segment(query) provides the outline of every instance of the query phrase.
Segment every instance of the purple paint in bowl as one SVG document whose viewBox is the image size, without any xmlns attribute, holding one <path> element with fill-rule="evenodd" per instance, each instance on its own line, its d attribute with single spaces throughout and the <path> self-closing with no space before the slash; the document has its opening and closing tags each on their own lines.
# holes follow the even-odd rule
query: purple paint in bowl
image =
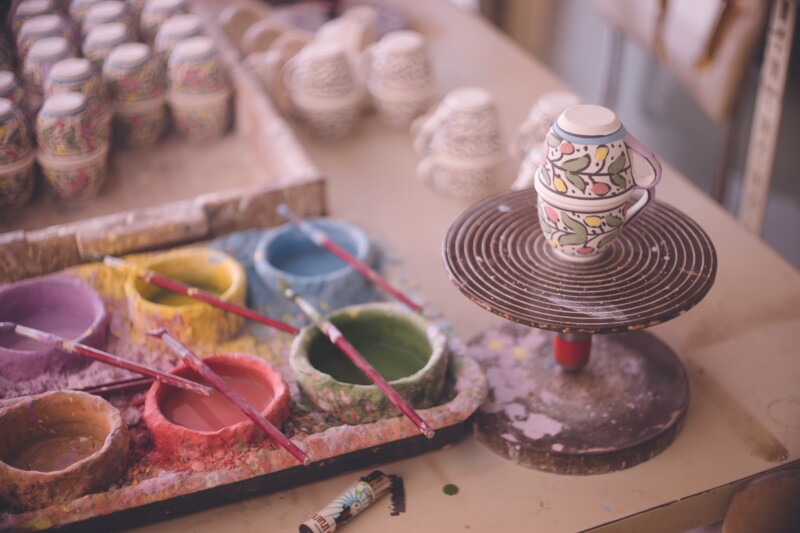
<svg viewBox="0 0 800 533">
<path fill-rule="evenodd" d="M 12 322 L 41 330 L 100 349 L 104 348 L 109 318 L 101 298 L 93 289 L 81 281 L 64 277 L 44 277 L 19 282 L 0 288 L 0 322 Z M 89 363 L 88 359 L 66 353 L 4 330 L 0 335 L 0 376 L 11 381 L 32 379 L 42 374 L 74 371 Z"/>
</svg>

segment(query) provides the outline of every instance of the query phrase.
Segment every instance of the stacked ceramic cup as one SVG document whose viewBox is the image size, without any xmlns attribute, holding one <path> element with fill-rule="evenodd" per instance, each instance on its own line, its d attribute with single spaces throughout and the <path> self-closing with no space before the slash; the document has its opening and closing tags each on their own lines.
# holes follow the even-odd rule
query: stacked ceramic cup
<svg viewBox="0 0 800 533">
<path fill-rule="evenodd" d="M 68 27 L 67 23 L 61 16 L 53 14 L 48 14 L 35 17 L 28 19 L 22 26 L 17 36 L 17 51 L 20 61 L 24 61 L 33 43 L 44 38 L 51 37 L 63 37 L 69 41 L 72 37 L 71 31 Z"/>
<path fill-rule="evenodd" d="M 163 23 L 158 31 L 155 39 L 154 48 L 155 52 L 166 65 L 170 55 L 178 43 L 191 37 L 199 36 L 204 32 L 200 18 L 194 14 L 181 14 L 173 17 Z"/>
<path fill-rule="evenodd" d="M 389 32 L 365 53 L 365 59 L 367 74 L 367 88 L 380 120 L 393 127 L 407 129 L 413 120 L 426 112 L 434 96 L 434 87 L 428 55 L 426 50 L 424 37 L 419 33 L 408 30 Z"/>
<path fill-rule="evenodd" d="M 23 206 L 29 201 L 34 187 L 34 177 L 33 173 L 34 155 L 26 123 L 21 111 L 9 100 L 5 98 L 0 98 L 0 208 L 9 209 Z"/>
<path fill-rule="evenodd" d="M 11 15 L 10 27 L 12 35 L 16 38 L 24 23 L 31 18 L 44 15 L 57 13 L 57 8 L 52 0 L 24 0 L 16 5 L 16 9 L 12 8 Z"/>
<path fill-rule="evenodd" d="M 316 41 L 311 42 L 285 64 L 280 75 L 280 82 L 287 93 L 295 114 L 309 126 L 312 132 L 324 138 L 339 138 L 350 132 L 355 125 L 362 110 L 364 91 L 348 58 L 340 44 L 334 42 Z"/>
<path fill-rule="evenodd" d="M 153 54 L 149 46 L 142 43 L 127 43 L 114 48 L 103 65 L 103 76 L 111 102 L 114 116 L 114 135 L 122 146 L 136 147 L 149 146 L 158 141 L 164 130 L 166 123 L 165 94 L 165 75 L 163 65 Z"/>
<path fill-rule="evenodd" d="M 492 96 L 485 89 L 474 87 L 466 87 L 452 90 L 433 113 L 417 120 L 412 126 L 415 150 L 424 158 L 417 167 L 418 177 L 435 191 L 455 197 L 472 198 L 485 194 L 491 187 L 496 169 L 504 159 L 500 121 Z"/>
<path fill-rule="evenodd" d="M 84 95 L 88 100 L 89 112 L 93 120 L 101 131 L 110 131 L 111 114 L 107 92 L 101 75 L 88 58 L 69 58 L 56 63 L 50 71 L 45 82 L 44 90 L 46 97 L 67 92 L 78 92 Z"/>
<path fill-rule="evenodd" d="M 90 8 L 95 5 L 104 1 L 105 0 L 71 0 L 68 11 L 71 18 L 81 29 L 85 21 L 86 16 Z"/>
<path fill-rule="evenodd" d="M 87 35 L 95 28 L 101 25 L 111 23 L 121 23 L 127 26 L 133 34 L 134 28 L 133 19 L 128 5 L 124 2 L 120 0 L 107 0 L 93 5 L 87 10 L 82 27 L 82 31 L 83 35 Z"/>
<path fill-rule="evenodd" d="M 113 49 L 122 44 L 129 43 L 134 41 L 134 34 L 129 27 L 123 23 L 117 22 L 99 25 L 92 29 L 86 36 L 83 42 L 82 49 L 84 57 L 90 59 L 98 71 L 102 71 L 103 65 L 106 59 Z"/>
<path fill-rule="evenodd" d="M 62 37 L 49 37 L 34 42 L 29 51 L 23 66 L 23 75 L 28 94 L 29 110 L 36 111 L 40 106 L 43 99 L 44 82 L 50 70 L 55 63 L 67 58 L 76 57 L 76 52 L 69 42 Z"/>
<path fill-rule="evenodd" d="M 157 34 L 162 24 L 174 16 L 182 14 L 188 13 L 188 4 L 186 0 L 148 0 L 142 9 L 139 21 L 139 30 L 143 41 L 151 45 L 154 43 Z"/>
<path fill-rule="evenodd" d="M 220 136 L 226 131 L 230 123 L 231 109 L 230 105 L 231 97 L 230 85 L 226 71 L 218 57 L 212 38 L 205 36 L 198 36 L 181 41 L 176 45 L 169 58 L 167 75 L 169 88 L 169 103 L 175 128 L 180 135 L 191 140 L 204 140 Z"/>
<path fill-rule="evenodd" d="M 547 132 L 552 124 L 564 110 L 581 102 L 579 97 L 573 93 L 566 91 L 554 91 L 543 94 L 532 106 L 526 119 L 519 127 L 509 147 L 509 153 L 522 162 L 517 177 L 511 188 L 517 190 L 533 187 L 535 175 L 545 156 L 543 147 Z"/>
<path fill-rule="evenodd" d="M 25 92 L 21 84 L 12 71 L 6 70 L 0 70 L 0 98 L 4 98 L 9 100 L 21 110 L 26 109 L 26 103 Z"/>
<path fill-rule="evenodd" d="M 79 204 L 97 194 L 105 181 L 109 146 L 109 131 L 108 124 L 98 124 L 90 113 L 89 101 L 83 94 L 76 92 L 67 92 L 47 97 L 37 117 L 36 124 L 36 134 L 38 146 L 37 158 L 43 172 L 57 199 L 66 204 Z"/>
</svg>

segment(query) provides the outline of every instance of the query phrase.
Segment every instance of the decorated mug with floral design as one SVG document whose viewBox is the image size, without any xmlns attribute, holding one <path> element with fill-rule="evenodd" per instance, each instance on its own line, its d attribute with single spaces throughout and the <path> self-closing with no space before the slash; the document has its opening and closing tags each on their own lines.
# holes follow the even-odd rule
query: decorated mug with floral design
<svg viewBox="0 0 800 533">
<path fill-rule="evenodd" d="M 33 149 L 28 132 L 25 119 L 21 111 L 9 100 L 5 98 L 0 98 L 0 165 L 6 165 L 14 163 L 26 158 L 32 153 Z"/>
<path fill-rule="evenodd" d="M 48 97 L 37 116 L 36 123 L 36 135 L 38 145 L 41 151 L 54 156 L 72 156 L 84 154 L 96 150 L 108 142 L 109 136 L 109 123 L 99 125 L 94 119 L 91 114 L 88 100 L 83 94 L 75 92 L 66 92 Z"/>
<path fill-rule="evenodd" d="M 600 202 L 614 198 L 625 200 L 635 188 L 652 188 L 659 182 L 661 174 L 661 166 L 652 152 L 642 143 L 626 131 L 612 110 L 597 105 L 583 104 L 570 107 L 561 114 L 547 133 L 545 144 L 545 157 L 536 179 L 537 188 L 567 200 L 582 200 Z"/>
<path fill-rule="evenodd" d="M 133 42 L 119 45 L 111 51 L 103 65 L 103 76 L 112 102 L 137 102 L 163 96 L 166 84 L 165 74 L 162 62 L 154 56 L 149 46 L 145 44 Z"/>
</svg>

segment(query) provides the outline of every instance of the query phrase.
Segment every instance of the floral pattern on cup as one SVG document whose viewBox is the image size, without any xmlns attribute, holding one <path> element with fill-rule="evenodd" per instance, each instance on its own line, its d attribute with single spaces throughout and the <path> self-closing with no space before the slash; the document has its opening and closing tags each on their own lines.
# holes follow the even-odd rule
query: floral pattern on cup
<svg viewBox="0 0 800 533">
<path fill-rule="evenodd" d="M 31 152 L 26 159 L 10 165 L 0 165 L 0 207 L 7 209 L 19 208 L 28 203 L 32 195 L 34 187 L 34 176 L 33 169 L 34 159 Z"/>
<path fill-rule="evenodd" d="M 171 54 L 168 61 L 167 75 L 170 91 L 177 93 L 194 94 L 212 93 L 227 90 L 229 86 L 227 72 L 218 57 L 210 37 L 201 36 L 187 39 L 177 44 Z M 193 54 L 199 45 L 204 50 L 199 57 Z"/>
<path fill-rule="evenodd" d="M 104 62 L 114 48 L 122 44 L 129 43 L 134 41 L 133 31 L 123 23 L 109 23 L 98 26 L 90 31 L 83 40 L 82 50 L 84 57 L 91 60 L 98 72 L 102 72 Z"/>
<path fill-rule="evenodd" d="M 177 133 L 185 139 L 193 141 L 204 141 L 222 136 L 230 126 L 231 112 L 229 98 L 224 98 L 220 102 L 201 105 L 182 105 L 172 101 L 170 107 L 173 125 Z"/>
<path fill-rule="evenodd" d="M 133 18 L 131 14 L 129 6 L 124 2 L 119 0 L 105 0 L 101 2 L 93 5 L 87 10 L 82 27 L 82 31 L 83 35 L 87 35 L 95 28 L 103 24 L 116 23 L 121 23 L 133 30 Z"/>
<path fill-rule="evenodd" d="M 133 102 L 146 100 L 163 95 L 165 88 L 165 77 L 163 65 L 159 59 L 153 56 L 148 46 L 141 43 L 128 43 L 116 47 L 108 57 L 103 66 L 103 76 L 111 100 L 118 102 Z M 127 60 L 135 54 L 136 59 L 131 61 Z"/>
<path fill-rule="evenodd" d="M 170 56 L 176 45 L 184 40 L 193 37 L 203 35 L 203 28 L 199 17 L 194 14 L 181 14 L 173 17 L 161 25 L 156 35 L 154 43 L 154 50 L 156 54 L 160 56 L 162 61 L 167 64 Z"/>
<path fill-rule="evenodd" d="M 111 113 L 107 91 L 100 74 L 86 58 L 75 58 L 65 60 L 55 65 L 48 75 L 44 87 L 45 97 L 68 92 L 78 92 L 87 97 L 89 113 L 94 121 L 99 125 L 108 125 L 111 118 Z"/>
<path fill-rule="evenodd" d="M 41 39 L 49 37 L 61 37 L 69 41 L 72 39 L 72 34 L 66 23 L 60 16 L 53 14 L 48 14 L 28 19 L 22 27 L 17 38 L 17 50 L 18 56 L 21 60 L 26 57 L 33 43 Z"/>
<path fill-rule="evenodd" d="M 108 142 L 110 133 L 107 126 L 103 127 L 96 122 L 90 113 L 87 98 L 79 93 L 70 92 L 51 96 L 46 100 L 36 119 L 36 135 L 39 148 L 48 154 L 60 156 L 85 154 L 96 150 Z M 66 111 L 61 105 L 70 107 Z"/>
<path fill-rule="evenodd" d="M 23 76 L 28 90 L 40 98 L 43 94 L 43 85 L 49 71 L 55 63 L 68 58 L 76 57 L 76 52 L 66 39 L 59 37 L 49 37 L 35 42 L 31 48 L 24 62 L 23 69 Z"/>
<path fill-rule="evenodd" d="M 158 31 L 162 24 L 174 16 L 188 12 L 188 6 L 186 0 L 150 0 L 144 6 L 141 11 L 139 21 L 140 32 L 144 41 L 149 44 L 153 44 Z"/>
<path fill-rule="evenodd" d="M 13 103 L 6 99 L 0 99 L 0 165 L 7 165 L 21 160 L 31 155 L 33 150 L 25 119 L 21 111 Z"/>
<path fill-rule="evenodd" d="M 19 3 L 13 12 L 10 24 L 11 33 L 15 36 L 19 34 L 24 23 L 31 18 L 56 13 L 57 9 L 52 0 L 36 0 L 32 1 L 28 1 Z"/>
<path fill-rule="evenodd" d="M 122 147 L 140 147 L 153 146 L 161 137 L 167 124 L 166 115 L 166 108 L 163 104 L 152 109 L 140 112 L 123 113 L 117 112 L 114 116 L 114 133 L 115 139 Z"/>
<path fill-rule="evenodd" d="M 82 158 L 80 162 L 72 164 L 39 156 L 39 162 L 43 173 L 51 189 L 58 200 L 64 203 L 80 203 L 96 196 L 103 186 L 107 175 L 108 159 L 108 145 L 102 147 L 91 157 Z"/>
</svg>

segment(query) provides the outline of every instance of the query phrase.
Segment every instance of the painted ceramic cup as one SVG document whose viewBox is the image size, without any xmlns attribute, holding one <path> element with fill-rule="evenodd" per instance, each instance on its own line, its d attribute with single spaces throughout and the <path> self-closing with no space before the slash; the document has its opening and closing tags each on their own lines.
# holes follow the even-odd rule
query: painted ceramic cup
<svg viewBox="0 0 800 533">
<path fill-rule="evenodd" d="M 353 66 L 357 68 L 362 55 L 377 39 L 376 25 L 377 21 L 377 14 L 374 7 L 367 5 L 360 5 L 348 9 L 340 16 L 326 22 L 319 27 L 314 39 L 321 42 L 331 42 L 340 46 Z"/>
<path fill-rule="evenodd" d="M 465 87 L 452 90 L 431 115 L 422 118 L 413 125 L 414 148 L 422 156 L 434 156 L 438 159 L 445 159 L 452 163 L 464 162 L 468 165 L 487 164 L 499 164 L 503 157 L 501 148 L 502 138 L 499 117 L 491 94 L 482 88 L 474 87 Z"/>
<path fill-rule="evenodd" d="M 25 93 L 19 81 L 12 71 L 4 70 L 0 70 L 0 98 L 4 98 L 12 102 L 20 110 L 25 109 L 26 100 L 25 97 Z"/>
<path fill-rule="evenodd" d="M 374 285 L 352 267 L 335 256 L 331 252 L 316 245 L 304 234 L 289 223 L 266 231 L 256 247 L 254 263 L 259 278 L 266 290 L 266 300 L 256 302 L 274 316 L 292 316 L 300 314 L 297 307 L 283 296 L 282 283 L 288 283 L 299 294 L 308 300 L 316 307 L 325 312 L 353 304 L 374 301 L 378 296 Z M 336 243 L 361 262 L 374 267 L 378 258 L 370 239 L 362 229 L 351 223 L 327 219 L 312 219 L 310 223 L 326 233 Z"/>
<path fill-rule="evenodd" d="M 32 18 L 44 15 L 55 14 L 57 9 L 52 0 L 24 0 L 16 5 L 16 9 L 11 10 L 11 22 L 10 24 L 11 32 L 14 36 L 18 35 L 22 27 L 26 21 Z"/>
<path fill-rule="evenodd" d="M 601 201 L 616 198 L 624 201 L 634 188 L 652 188 L 659 182 L 661 174 L 661 165 L 649 149 L 625 130 L 613 111 L 602 106 L 584 104 L 571 107 L 563 112 L 551 128 L 546 137 L 546 158 L 536 181 L 537 189 L 567 200 Z"/>
<path fill-rule="evenodd" d="M 20 109 L 9 100 L 4 98 L 0 98 L 0 165 L 4 165 L 14 163 L 30 156 L 33 150 L 25 119 Z"/>
<path fill-rule="evenodd" d="M 206 397 L 155 382 L 148 392 L 145 401 L 144 418 L 157 449 L 161 454 L 181 460 L 202 459 L 213 455 L 224 449 L 232 449 L 258 440 L 265 434 L 255 424 L 217 391 Z M 203 358 L 204 362 L 278 429 L 282 427 L 290 411 L 291 398 L 289 388 L 278 370 L 259 357 L 245 354 L 215 354 Z M 193 380 L 201 380 L 193 370 L 184 364 L 173 369 L 170 373 Z"/>
<path fill-rule="evenodd" d="M 77 92 L 82 94 L 87 98 L 89 113 L 100 133 L 106 136 L 104 140 L 108 140 L 110 129 L 111 114 L 109 101 L 105 86 L 100 74 L 94 67 L 90 60 L 86 58 L 72 58 L 61 61 L 53 66 L 46 79 L 44 89 L 46 97 L 67 92 Z"/>
<path fill-rule="evenodd" d="M 112 50 L 103 65 L 103 75 L 111 101 L 125 103 L 146 100 L 163 96 L 165 89 L 165 75 L 163 65 L 153 54 L 149 46 L 142 43 L 127 43 L 118 46 Z"/>
<path fill-rule="evenodd" d="M 44 82 L 52 66 L 64 59 L 76 57 L 76 52 L 69 42 L 62 37 L 49 37 L 34 42 L 25 59 L 23 69 L 23 75 L 28 92 L 29 100 L 37 110 L 43 101 Z"/>
<path fill-rule="evenodd" d="M 41 39 L 49 37 L 60 37 L 70 40 L 72 36 L 71 32 L 61 15 L 49 14 L 30 18 L 23 24 L 17 37 L 17 46 L 18 56 L 23 62 L 33 43 Z"/>
<path fill-rule="evenodd" d="M 68 11 L 69 15 L 78 25 L 82 27 L 85 21 L 86 16 L 90 8 L 106 0 L 71 0 Z"/>
<path fill-rule="evenodd" d="M 544 94 L 538 98 L 531 108 L 526 118 L 518 128 L 508 148 L 511 155 L 519 160 L 523 160 L 533 148 L 539 149 L 544 142 L 548 131 L 562 112 L 572 106 L 580 103 L 580 97 L 568 91 L 552 91 Z M 539 159 L 543 156 L 538 153 Z"/>
<path fill-rule="evenodd" d="M 46 99 L 36 119 L 36 135 L 38 145 L 41 151 L 54 156 L 73 156 L 95 151 L 102 146 L 108 143 L 110 131 L 108 122 L 101 127 L 90 112 L 88 99 L 83 94 L 75 92 L 66 92 L 51 96 Z"/>
<path fill-rule="evenodd" d="M 244 324 L 244 318 L 183 295 L 168 291 L 132 276 L 125 282 L 125 291 L 132 320 L 139 330 L 143 332 L 165 326 L 180 342 L 193 345 L 210 345 L 230 337 L 238 332 Z M 154 256 L 143 263 L 143 267 L 218 296 L 222 300 L 244 306 L 247 286 L 246 276 L 242 265 L 226 254 L 215 250 L 197 247 L 175 250 Z"/>
<path fill-rule="evenodd" d="M 126 424 L 117 408 L 98 396 L 76 391 L 53 391 L 28 398 L 0 411 L 0 432 L 4 436 L 0 441 L 0 500 L 16 511 L 30 511 L 67 502 L 88 493 L 104 489 L 119 479 L 127 468 L 130 438 Z"/>
<path fill-rule="evenodd" d="M 191 37 L 200 36 L 203 32 L 203 27 L 200 18 L 194 14 L 181 14 L 173 17 L 163 23 L 157 33 L 154 44 L 155 53 L 160 57 L 164 64 L 168 63 L 169 56 L 177 44 L 182 41 Z"/>
<path fill-rule="evenodd" d="M 124 2 L 120 0 L 106 0 L 92 5 L 86 12 L 82 27 L 82 31 L 83 35 L 87 35 L 95 28 L 101 25 L 111 23 L 121 23 L 125 25 L 133 32 L 134 28 L 133 19 L 128 5 Z"/>
<path fill-rule="evenodd" d="M 424 184 L 434 191 L 446 196 L 465 199 L 475 199 L 488 193 L 494 184 L 496 164 L 492 163 L 484 164 L 480 162 L 474 163 L 455 159 L 451 160 L 433 157 L 426 157 L 420 161 L 417 167 L 417 176 Z"/>
<path fill-rule="evenodd" d="M 94 289 L 77 280 L 59 276 L 49 276 L 13 283 L 0 289 L 0 322 L 12 322 L 49 332 L 76 342 L 102 349 L 105 345 L 109 317 L 102 301 Z M 45 372 L 68 372 L 78 370 L 90 362 L 84 357 L 74 356 L 7 331 L 0 333 L 0 374 L 12 381 L 33 379 Z"/>
<path fill-rule="evenodd" d="M 34 154 L 32 153 L 26 157 L 13 163 L 0 165 L 0 207 L 4 210 L 9 210 L 21 208 L 30 201 L 34 188 L 35 182 L 35 178 L 33 170 L 35 159 Z"/>
<path fill-rule="evenodd" d="M 197 36 L 182 41 L 176 45 L 169 58 L 167 72 L 168 85 L 171 92 L 185 94 L 198 94 L 213 93 L 228 90 L 230 86 L 227 73 L 218 56 L 212 38 L 205 36 Z"/>
<path fill-rule="evenodd" d="M 55 198 L 61 205 L 78 207 L 83 205 L 98 194 L 104 185 L 108 171 L 108 165 L 109 143 L 107 142 L 94 151 L 82 155 L 61 157 L 48 154 L 42 151 L 37 152 L 37 160 Z"/>
<path fill-rule="evenodd" d="M 167 111 L 165 103 L 165 98 L 163 95 L 152 99 L 136 102 L 127 102 L 114 104 L 113 129 L 115 142 L 121 147 L 134 148 L 140 148 L 154 145 L 162 136 L 167 126 Z"/>
<path fill-rule="evenodd" d="M 188 12 L 188 4 L 186 0 L 148 0 L 141 12 L 139 23 L 140 32 L 144 42 L 152 45 L 161 25 L 172 17 L 180 14 L 184 14 Z"/>
<path fill-rule="evenodd" d="M 122 44 L 129 43 L 134 41 L 134 36 L 130 29 L 125 24 L 119 23 L 110 23 L 98 26 L 92 29 L 86 36 L 83 41 L 82 50 L 84 56 L 91 60 L 97 70 L 101 72 L 106 58 L 108 57 L 113 49 Z"/>
<path fill-rule="evenodd" d="M 224 90 L 209 94 L 181 96 L 173 92 L 168 98 L 172 121 L 175 131 L 183 138 L 193 141 L 203 141 L 220 137 L 229 129 L 231 122 L 231 91 Z"/>
<path fill-rule="evenodd" d="M 416 409 L 432 408 L 440 402 L 450 356 L 445 336 L 435 325 L 424 318 L 395 304 L 374 303 L 344 308 L 327 316 L 343 335 L 400 395 Z M 349 424 L 363 424 L 383 418 L 400 416 L 400 412 L 387 397 L 314 325 L 303 328 L 293 342 L 290 354 L 290 363 L 295 373 L 300 389 L 309 400 L 322 410 L 336 415 L 342 422 Z"/>
</svg>

